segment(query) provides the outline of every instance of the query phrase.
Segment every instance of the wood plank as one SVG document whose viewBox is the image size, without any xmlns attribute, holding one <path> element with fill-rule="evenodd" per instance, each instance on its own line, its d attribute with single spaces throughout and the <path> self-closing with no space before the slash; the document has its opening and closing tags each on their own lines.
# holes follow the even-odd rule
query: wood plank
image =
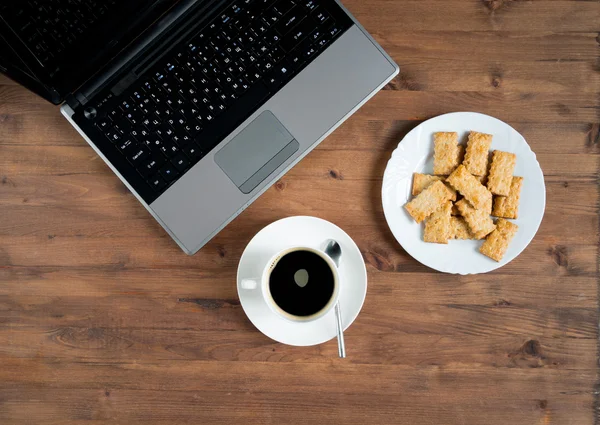
<svg viewBox="0 0 600 425">
<path fill-rule="evenodd" d="M 593 378 L 594 372 L 548 371 L 539 368 L 509 371 L 467 370 L 460 367 L 441 368 L 437 366 L 419 370 L 335 363 L 315 365 L 299 364 L 263 364 L 186 362 L 162 363 L 147 365 L 65 365 L 61 363 L 18 362 L 12 367 L 3 367 L 0 386 L 11 385 L 2 391 L 5 409 L 0 410 L 0 420 L 42 420 L 46 423 L 73 423 L 85 420 L 115 420 L 128 423 L 139 421 L 150 423 L 194 422 L 279 424 L 300 421 L 304 423 L 341 423 L 364 424 L 366 420 L 374 424 L 387 424 L 400 418 L 401 423 L 434 422 L 443 415 L 447 424 L 479 424 L 481 407 L 490 412 L 486 420 L 501 423 L 535 423 L 547 417 L 559 423 L 593 424 L 590 411 L 579 407 L 592 404 L 592 395 L 581 382 Z M 77 380 L 62 380 L 59 388 L 53 383 L 58 375 L 78 376 Z M 73 368 L 74 374 L 65 374 L 65 367 Z M 342 389 L 338 384 L 341 379 L 347 383 Z M 22 370 L 31 370 L 25 375 Z"/>
<path fill-rule="evenodd" d="M 400 28 L 392 32 L 386 27 L 367 28 L 387 52 L 402 66 L 402 59 L 426 58 L 431 59 L 453 60 L 458 62 L 467 61 L 473 58 L 477 60 L 510 62 L 515 61 L 576 61 L 595 62 L 597 58 L 597 30 L 584 33 L 556 33 L 550 29 L 543 32 L 522 32 L 450 31 L 436 28 L 429 31 L 404 31 Z"/>
<path fill-rule="evenodd" d="M 600 121 L 600 99 L 596 94 L 576 93 L 551 94 L 543 93 L 509 93 L 437 92 L 428 92 L 385 90 L 378 94 L 376 101 L 369 102 L 356 113 L 363 120 L 421 120 L 430 118 L 444 113 L 464 111 L 476 111 L 490 115 L 507 122 L 518 122 L 529 121 L 555 123 L 596 123 Z"/>
<path fill-rule="evenodd" d="M 59 110 L 56 106 L 48 104 L 48 107 L 35 114 L 8 114 L 0 115 L 0 145 L 7 144 L 12 144 L 22 146 L 57 145 L 78 146 L 88 145 L 87 144 L 65 118 L 61 115 Z M 43 102 L 41 99 L 36 102 Z"/>
<path fill-rule="evenodd" d="M 401 65 L 400 74 L 389 84 L 387 88 L 415 91 L 456 92 L 495 92 L 508 93 L 512 92 L 533 93 L 596 93 L 600 91 L 600 75 L 597 61 L 529 61 L 525 59 L 517 62 L 479 59 L 470 57 L 460 61 L 450 59 L 397 57 L 397 61 Z"/>
<path fill-rule="evenodd" d="M 18 359 L 35 359 L 42 351 L 47 362 L 106 363 L 176 361 L 198 360 L 226 362 L 316 363 L 329 363 L 337 354 L 337 343 L 333 340 L 319 346 L 297 348 L 284 346 L 269 339 L 252 328 L 239 326 L 235 330 L 209 329 L 110 328 L 63 327 L 15 327 L 10 331 L 0 331 L 0 358 L 4 365 Z M 506 335 L 410 334 L 410 339 L 404 334 L 391 331 L 370 335 L 363 326 L 348 331 L 345 339 L 352 354 L 347 361 L 353 364 L 378 364 L 423 367 L 438 365 L 501 369 L 544 367 L 548 370 L 567 369 L 573 371 L 593 369 L 595 338 L 560 338 L 528 333 Z M 543 354 L 534 355 L 519 352 L 524 347 L 538 347 Z M 402 347 L 391 351 L 389 347 Z"/>
<path fill-rule="evenodd" d="M 597 2 L 577 1 L 549 1 L 511 2 L 461 1 L 417 0 L 408 1 L 380 0 L 366 2 L 359 0 L 347 0 L 343 3 L 357 19 L 370 31 L 385 30 L 389 35 L 401 31 L 433 31 L 437 30 L 466 32 L 485 31 L 546 32 L 550 29 L 556 33 L 573 32 L 592 32 L 600 30 L 600 7 Z M 501 5 L 497 7 L 493 3 Z"/>
<path fill-rule="evenodd" d="M 0 74 L 0 85 L 16 85 L 18 84 L 11 79 L 3 74 Z"/>
</svg>

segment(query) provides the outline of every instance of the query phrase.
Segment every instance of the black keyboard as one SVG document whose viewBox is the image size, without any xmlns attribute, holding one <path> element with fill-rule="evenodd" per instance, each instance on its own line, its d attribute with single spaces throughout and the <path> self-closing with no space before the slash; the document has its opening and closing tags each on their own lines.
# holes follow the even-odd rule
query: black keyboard
<svg viewBox="0 0 600 425">
<path fill-rule="evenodd" d="M 351 21 L 335 2 L 323 0 L 242 0 L 230 5 L 188 41 L 177 46 L 125 91 L 116 95 L 110 93 L 95 104 L 98 114 L 95 125 L 106 137 L 113 147 L 104 149 L 112 154 L 107 156 L 146 202 L 150 203 L 216 146 L 232 131 L 312 60 L 351 25 Z M 141 178 L 146 184 L 136 184 Z"/>
<path fill-rule="evenodd" d="M 0 12 L 7 22 L 11 22 L 13 29 L 42 65 L 46 67 L 55 67 L 64 52 L 71 47 L 78 41 L 102 18 L 115 8 L 120 3 L 116 0 L 11 0 L 9 5 L 3 6 Z"/>
</svg>

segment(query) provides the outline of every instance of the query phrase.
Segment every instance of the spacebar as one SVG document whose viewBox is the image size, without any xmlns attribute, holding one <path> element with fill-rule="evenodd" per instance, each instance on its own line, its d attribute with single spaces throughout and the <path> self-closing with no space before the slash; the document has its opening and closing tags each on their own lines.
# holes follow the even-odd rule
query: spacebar
<svg viewBox="0 0 600 425">
<path fill-rule="evenodd" d="M 237 128 L 237 126 L 251 115 L 254 111 L 268 96 L 269 92 L 264 84 L 259 81 L 253 86 L 241 97 L 224 113 L 217 117 L 210 126 L 203 131 L 195 138 L 202 151 L 207 153 L 220 143 L 227 135 Z"/>
</svg>

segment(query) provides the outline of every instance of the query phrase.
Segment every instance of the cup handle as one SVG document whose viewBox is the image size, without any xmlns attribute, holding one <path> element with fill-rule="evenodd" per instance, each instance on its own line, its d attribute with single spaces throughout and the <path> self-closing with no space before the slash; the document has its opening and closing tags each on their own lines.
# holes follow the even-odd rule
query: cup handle
<svg viewBox="0 0 600 425">
<path fill-rule="evenodd" d="M 258 286 L 258 279 L 242 279 L 241 284 L 241 286 L 243 289 L 250 290 L 256 289 Z"/>
</svg>

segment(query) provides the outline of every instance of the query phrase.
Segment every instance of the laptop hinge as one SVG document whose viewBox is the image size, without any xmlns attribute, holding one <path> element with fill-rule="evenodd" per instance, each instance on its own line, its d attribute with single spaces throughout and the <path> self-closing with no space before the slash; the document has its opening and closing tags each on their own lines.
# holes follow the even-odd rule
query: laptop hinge
<svg viewBox="0 0 600 425">
<path fill-rule="evenodd" d="M 75 110 L 77 107 L 81 105 L 80 103 L 73 94 L 68 94 L 65 99 L 65 103 L 71 107 L 71 109 Z"/>
</svg>

